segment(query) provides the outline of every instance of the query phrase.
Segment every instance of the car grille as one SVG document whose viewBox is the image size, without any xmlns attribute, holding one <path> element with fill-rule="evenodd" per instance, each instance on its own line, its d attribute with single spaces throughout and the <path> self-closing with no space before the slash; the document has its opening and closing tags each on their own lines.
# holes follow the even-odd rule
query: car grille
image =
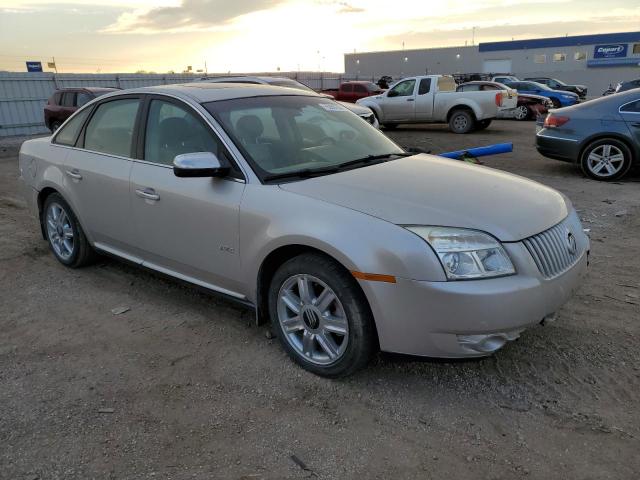
<svg viewBox="0 0 640 480">
<path fill-rule="evenodd" d="M 579 259 L 582 253 L 581 248 L 577 243 L 577 239 L 566 223 L 567 222 L 563 222 L 543 232 L 523 240 L 525 246 L 531 255 L 540 273 L 547 279 L 555 277 L 570 269 Z"/>
</svg>

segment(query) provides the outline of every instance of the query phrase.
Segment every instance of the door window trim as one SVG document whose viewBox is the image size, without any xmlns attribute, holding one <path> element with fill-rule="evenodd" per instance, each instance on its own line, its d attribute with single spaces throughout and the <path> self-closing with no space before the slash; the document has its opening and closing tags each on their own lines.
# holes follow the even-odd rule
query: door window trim
<svg viewBox="0 0 640 480">
<path fill-rule="evenodd" d="M 139 118 L 140 123 L 138 126 L 140 130 L 136 132 L 135 155 L 131 160 L 141 163 L 173 169 L 173 166 L 147 160 L 144 157 L 144 153 L 146 137 L 146 128 L 148 120 L 151 102 L 154 100 L 159 100 L 167 102 L 182 108 L 193 115 L 205 128 L 219 142 L 223 148 L 227 159 L 231 164 L 231 175 L 222 178 L 225 179 L 246 182 L 247 177 L 238 160 L 232 153 L 227 143 L 222 138 L 204 115 L 188 103 L 183 99 L 178 97 L 162 93 L 150 93 L 144 95 L 143 104 L 139 111 Z"/>
<path fill-rule="evenodd" d="M 632 100 L 623 104 L 619 106 L 618 112 L 621 114 L 634 114 L 639 115 L 640 111 L 636 111 L 622 110 L 624 106 L 638 102 L 640 102 L 640 98 L 637 99 L 633 100 Z"/>
<path fill-rule="evenodd" d="M 92 116 L 93 112 L 90 111 L 94 107 L 91 105 L 87 107 L 81 107 L 64 121 L 62 125 L 56 131 L 52 137 L 50 143 L 57 146 L 71 148 L 76 148 L 80 137 L 88 120 Z M 85 119 L 77 133 L 74 141 L 71 145 L 67 145 L 59 143 L 57 143 L 57 138 L 59 134 L 62 130 L 65 125 L 73 118 L 80 114 L 83 110 L 90 110 L 88 116 Z"/>
<path fill-rule="evenodd" d="M 85 122 L 76 141 L 75 147 L 81 150 L 111 157 L 129 160 L 134 160 L 133 156 L 136 150 L 135 148 L 141 114 L 144 96 L 139 94 L 124 94 L 106 98 L 99 102 L 92 104 L 93 110 L 85 121 Z M 122 100 L 126 100 L 127 99 L 137 99 L 140 103 L 134 123 L 129 157 L 122 156 L 107 152 L 101 152 L 92 150 L 85 148 L 86 128 L 93 118 L 96 112 L 100 106 L 113 101 Z"/>
</svg>

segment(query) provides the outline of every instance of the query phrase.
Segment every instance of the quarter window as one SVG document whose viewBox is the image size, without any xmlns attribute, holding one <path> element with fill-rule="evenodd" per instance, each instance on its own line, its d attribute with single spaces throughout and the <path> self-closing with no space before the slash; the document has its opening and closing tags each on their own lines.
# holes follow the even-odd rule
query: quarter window
<svg viewBox="0 0 640 480">
<path fill-rule="evenodd" d="M 536 54 L 534 57 L 534 62 L 538 64 L 541 64 L 546 63 L 546 54 Z"/>
<path fill-rule="evenodd" d="M 161 100 L 152 100 L 150 105 L 146 129 L 144 159 L 148 161 L 165 165 L 172 165 L 175 157 L 180 154 L 200 152 L 211 152 L 215 154 L 222 160 L 223 148 L 221 144 L 199 119 L 189 111 L 173 103 Z"/>
<path fill-rule="evenodd" d="M 64 125 L 58 132 L 55 138 L 55 143 L 63 145 L 71 146 L 75 145 L 79 133 L 89 113 L 90 107 L 79 112 Z"/>
<path fill-rule="evenodd" d="M 402 82 L 401 82 L 391 89 L 389 93 L 394 92 L 396 93 L 392 96 L 412 96 L 414 91 L 416 80 L 407 80 Z"/>
<path fill-rule="evenodd" d="M 115 100 L 100 104 L 86 127 L 84 147 L 89 150 L 97 152 L 127 157 L 131 157 L 131 147 L 134 127 L 139 106 L 140 99 L 127 99 Z"/>
<path fill-rule="evenodd" d="M 431 80 L 432 79 L 426 78 L 420 80 L 418 95 L 423 95 L 430 92 Z"/>
<path fill-rule="evenodd" d="M 619 111 L 625 112 L 640 113 L 640 99 L 622 106 Z"/>
</svg>

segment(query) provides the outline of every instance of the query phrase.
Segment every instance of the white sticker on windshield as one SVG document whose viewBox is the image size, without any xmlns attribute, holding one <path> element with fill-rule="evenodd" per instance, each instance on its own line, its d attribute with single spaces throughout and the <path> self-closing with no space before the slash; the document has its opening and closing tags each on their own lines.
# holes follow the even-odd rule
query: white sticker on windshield
<svg viewBox="0 0 640 480">
<path fill-rule="evenodd" d="M 339 112 L 337 111 L 348 111 L 348 109 L 341 105 L 336 103 L 337 104 L 331 103 L 322 103 L 318 105 L 327 111 Z"/>
</svg>

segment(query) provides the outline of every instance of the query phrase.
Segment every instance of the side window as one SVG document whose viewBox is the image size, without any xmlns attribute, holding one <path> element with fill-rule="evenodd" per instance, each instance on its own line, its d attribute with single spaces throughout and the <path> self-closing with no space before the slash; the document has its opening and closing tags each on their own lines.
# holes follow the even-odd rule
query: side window
<svg viewBox="0 0 640 480">
<path fill-rule="evenodd" d="M 623 112 L 640 113 L 640 99 L 622 106 L 620 109 L 621 112 Z"/>
<path fill-rule="evenodd" d="M 346 84 L 342 85 L 342 91 L 345 92 L 349 93 L 353 91 L 353 85 L 351 84 Z"/>
<path fill-rule="evenodd" d="M 79 92 L 77 93 L 76 102 L 76 106 L 79 107 L 83 106 L 94 98 L 93 96 L 85 92 Z"/>
<path fill-rule="evenodd" d="M 356 84 L 355 84 L 353 88 L 354 88 L 354 92 L 359 93 L 369 93 L 364 85 Z"/>
<path fill-rule="evenodd" d="M 75 92 L 63 92 L 62 97 L 60 104 L 61 106 L 68 107 L 72 107 L 74 106 L 75 98 Z"/>
<path fill-rule="evenodd" d="M 456 89 L 456 84 L 454 79 L 450 76 L 442 76 L 437 78 L 438 92 L 454 92 Z"/>
<path fill-rule="evenodd" d="M 493 85 L 481 85 L 480 90 L 485 91 L 492 91 L 499 90 L 499 88 Z"/>
<path fill-rule="evenodd" d="M 431 86 L 431 79 L 427 78 L 425 78 L 420 80 L 418 95 L 423 95 L 430 92 Z M 463 89 L 464 91 L 464 86 Z"/>
<path fill-rule="evenodd" d="M 75 145 L 79 133 L 91 109 L 90 107 L 85 109 L 77 114 L 65 125 L 57 132 L 54 143 L 64 145 L 71 146 Z"/>
<path fill-rule="evenodd" d="M 414 91 L 416 80 L 414 79 L 408 80 L 400 82 L 394 87 L 389 92 L 394 92 L 394 96 L 412 96 Z"/>
<path fill-rule="evenodd" d="M 84 146 L 88 150 L 127 157 L 131 157 L 131 147 L 134 127 L 139 106 L 140 99 L 128 99 L 115 100 L 100 104 L 96 109 L 86 128 Z"/>
<path fill-rule="evenodd" d="M 193 114 L 187 110 L 173 103 L 161 100 L 151 100 L 146 127 L 144 157 L 146 161 L 167 165 L 172 165 L 175 157 L 180 154 L 200 152 L 211 152 L 215 154 L 221 159 L 224 154 L 224 148 L 211 131 Z"/>
</svg>

